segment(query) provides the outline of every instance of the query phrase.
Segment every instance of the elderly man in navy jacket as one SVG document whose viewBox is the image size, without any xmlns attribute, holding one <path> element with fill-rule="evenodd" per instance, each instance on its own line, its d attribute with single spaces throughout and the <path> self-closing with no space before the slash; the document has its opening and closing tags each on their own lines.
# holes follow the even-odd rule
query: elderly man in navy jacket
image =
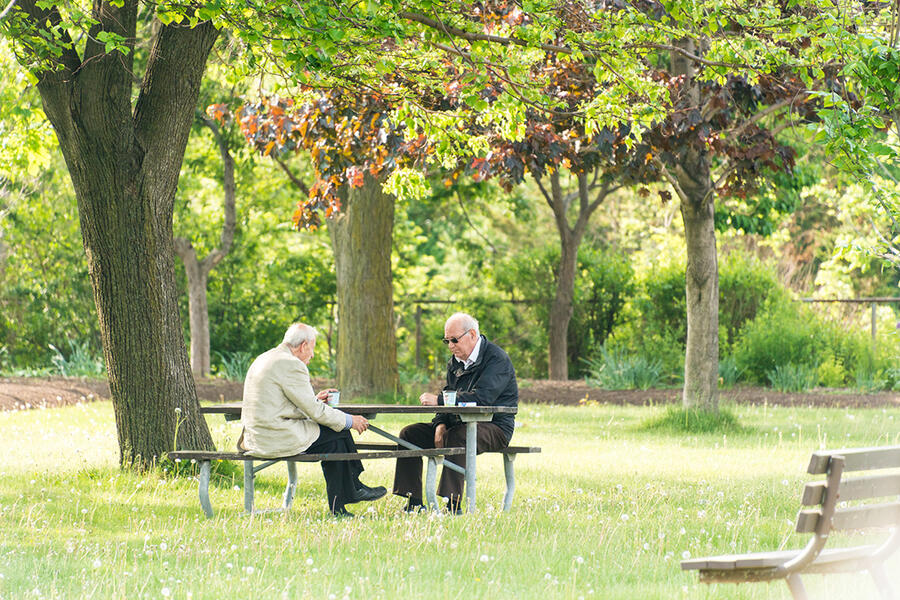
<svg viewBox="0 0 900 600">
<path fill-rule="evenodd" d="M 457 391 L 457 403 L 473 402 L 480 406 L 518 406 L 518 391 L 515 370 L 506 352 L 480 334 L 478 321 L 466 313 L 456 313 L 446 320 L 443 342 L 448 345 L 452 355 L 448 362 L 445 391 Z M 464 447 L 466 443 L 466 428 L 457 415 L 439 414 L 429 423 L 418 423 L 407 426 L 400 433 L 401 438 L 423 448 Z M 406 511 L 418 511 L 422 506 L 422 459 L 416 458 L 397 459 L 393 493 L 408 499 Z M 514 414 L 495 414 L 490 422 L 477 423 L 477 453 L 500 450 L 508 446 L 514 430 Z M 459 514 L 463 490 L 463 476 L 455 471 L 443 468 L 437 494 L 448 499 L 448 511 Z M 418 400 L 424 405 L 443 405 L 443 394 L 423 393 Z M 465 456 L 453 456 L 446 458 L 465 468 Z"/>
</svg>

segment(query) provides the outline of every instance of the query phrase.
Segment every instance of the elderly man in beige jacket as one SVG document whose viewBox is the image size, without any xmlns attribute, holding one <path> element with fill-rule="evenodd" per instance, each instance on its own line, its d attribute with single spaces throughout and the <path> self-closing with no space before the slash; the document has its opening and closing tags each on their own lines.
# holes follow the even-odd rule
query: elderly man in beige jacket
<svg viewBox="0 0 900 600">
<path fill-rule="evenodd" d="M 302 453 L 332 453 L 357 452 L 349 429 L 362 433 L 368 428 L 368 421 L 360 415 L 349 415 L 324 403 L 330 389 L 314 394 L 307 366 L 314 354 L 317 332 L 313 327 L 300 323 L 289 326 L 281 344 L 257 357 L 248 370 L 244 384 L 242 411 L 243 435 L 238 447 L 254 457 L 275 458 Z M 385 495 L 386 489 L 382 486 L 371 488 L 358 481 L 363 468 L 359 460 L 321 462 L 331 512 L 338 516 L 353 516 L 345 508 L 346 504 L 377 499 Z"/>
</svg>

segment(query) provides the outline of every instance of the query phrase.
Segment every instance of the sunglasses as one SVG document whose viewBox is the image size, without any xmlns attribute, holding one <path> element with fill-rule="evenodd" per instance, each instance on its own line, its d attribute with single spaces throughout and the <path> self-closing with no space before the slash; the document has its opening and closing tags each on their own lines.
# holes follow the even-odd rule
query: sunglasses
<svg viewBox="0 0 900 600">
<path fill-rule="evenodd" d="M 470 329 L 466 329 L 465 331 L 461 333 L 459 337 L 442 338 L 442 342 L 446 345 L 450 343 L 456 344 L 458 343 L 460 338 L 470 331 L 472 330 Z"/>
</svg>

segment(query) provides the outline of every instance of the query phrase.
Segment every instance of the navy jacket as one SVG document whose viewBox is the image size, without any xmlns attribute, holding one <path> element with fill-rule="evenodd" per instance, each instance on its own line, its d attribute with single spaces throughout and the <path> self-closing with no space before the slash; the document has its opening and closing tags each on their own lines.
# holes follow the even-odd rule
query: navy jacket
<svg viewBox="0 0 900 600">
<path fill-rule="evenodd" d="M 445 389 L 457 391 L 457 404 L 465 402 L 474 402 L 480 406 L 518 406 L 518 389 L 514 367 L 507 353 L 497 345 L 489 341 L 482 335 L 480 352 L 474 364 L 465 370 L 463 364 L 451 356 L 447 368 L 447 384 Z M 515 414 L 494 414 L 491 422 L 500 427 L 506 436 L 507 440 L 511 439 L 514 430 Z M 435 424 L 445 423 L 449 428 L 461 422 L 457 415 L 441 414 L 432 419 Z M 438 396 L 438 404 L 443 405 L 443 394 Z"/>
</svg>

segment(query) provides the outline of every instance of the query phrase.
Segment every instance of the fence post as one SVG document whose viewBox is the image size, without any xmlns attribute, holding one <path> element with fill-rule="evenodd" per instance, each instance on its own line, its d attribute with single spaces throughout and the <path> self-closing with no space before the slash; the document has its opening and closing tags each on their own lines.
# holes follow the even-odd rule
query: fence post
<svg viewBox="0 0 900 600">
<path fill-rule="evenodd" d="M 877 303 L 873 302 L 871 304 L 871 330 L 872 342 L 873 358 L 877 350 L 876 325 L 876 313 Z"/>
</svg>

